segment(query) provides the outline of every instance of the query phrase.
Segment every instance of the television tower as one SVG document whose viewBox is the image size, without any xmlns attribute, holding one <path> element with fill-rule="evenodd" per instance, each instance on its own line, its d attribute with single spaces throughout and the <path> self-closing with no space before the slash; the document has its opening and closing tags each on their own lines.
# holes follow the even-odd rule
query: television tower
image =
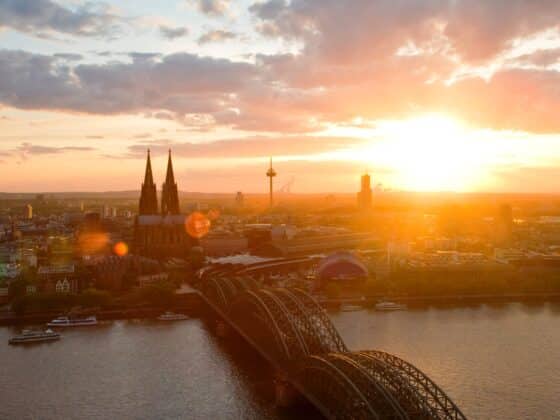
<svg viewBox="0 0 560 420">
<path fill-rule="evenodd" d="M 277 174 L 275 170 L 273 169 L 272 164 L 272 157 L 270 157 L 270 165 L 266 175 L 269 179 L 269 197 L 270 202 L 269 204 L 271 208 L 273 205 L 273 179 Z"/>
</svg>

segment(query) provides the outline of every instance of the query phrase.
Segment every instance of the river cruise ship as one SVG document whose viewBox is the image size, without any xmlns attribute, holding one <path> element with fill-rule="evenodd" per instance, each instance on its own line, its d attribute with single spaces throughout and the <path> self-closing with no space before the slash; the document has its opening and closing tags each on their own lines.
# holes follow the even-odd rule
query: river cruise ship
<svg viewBox="0 0 560 420">
<path fill-rule="evenodd" d="M 15 345 L 18 344 L 24 344 L 58 340 L 61 338 L 60 334 L 53 331 L 49 329 L 45 331 L 39 331 L 23 330 L 21 334 L 14 337 L 9 340 L 9 344 Z"/>
<path fill-rule="evenodd" d="M 98 324 L 96 316 L 90 316 L 83 318 L 70 318 L 66 316 L 62 316 L 54 319 L 47 324 L 48 327 L 68 327 L 89 326 L 93 326 Z"/>
</svg>

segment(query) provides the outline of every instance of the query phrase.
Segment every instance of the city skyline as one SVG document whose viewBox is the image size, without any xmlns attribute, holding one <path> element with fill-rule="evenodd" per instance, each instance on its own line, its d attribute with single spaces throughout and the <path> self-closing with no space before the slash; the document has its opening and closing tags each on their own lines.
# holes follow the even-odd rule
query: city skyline
<svg viewBox="0 0 560 420">
<path fill-rule="evenodd" d="M 557 116 L 558 99 L 560 35 L 557 24 L 560 6 L 542 1 L 509 4 L 483 1 L 376 2 L 360 1 L 348 11 L 338 2 L 312 0 L 284 1 L 170 0 L 156 3 L 80 2 L 76 0 L 1 2 L 0 7 L 0 125 L 0 176 L 11 181 L 0 185 L 1 192 L 136 190 L 136 175 L 143 166 L 145 149 L 151 148 L 155 166 L 162 167 L 168 148 L 174 149 L 176 179 L 186 191 L 215 192 L 267 192 L 267 186 L 259 176 L 271 154 L 279 174 L 274 183 L 280 187 L 294 178 L 293 192 L 356 192 L 356 180 L 366 167 L 377 182 L 396 190 L 419 191 L 560 192 L 560 120 Z M 157 179 L 166 176 L 156 170 Z"/>
<path fill-rule="evenodd" d="M 430 419 L 435 420 L 560 418 L 557 390 L 560 386 L 560 135 L 560 0 L 66 0 L 0 0 L 0 342 L 0 359 L 7 361 L 0 379 L 0 418 L 269 419 Z"/>
</svg>

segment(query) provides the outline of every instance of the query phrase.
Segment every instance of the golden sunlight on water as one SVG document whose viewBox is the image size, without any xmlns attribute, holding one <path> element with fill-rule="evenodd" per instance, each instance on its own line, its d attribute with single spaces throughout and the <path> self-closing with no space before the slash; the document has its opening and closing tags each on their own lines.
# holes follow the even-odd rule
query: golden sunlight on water
<svg viewBox="0 0 560 420">
<path fill-rule="evenodd" d="M 560 387 L 560 330 L 557 325 L 560 320 L 560 303 L 538 303 L 532 304 L 513 303 L 489 305 L 423 307 L 411 308 L 407 311 L 386 313 L 370 311 L 332 313 L 331 318 L 351 350 L 376 349 L 390 352 L 412 363 L 431 377 L 458 405 L 469 419 L 559 419 L 560 415 L 557 392 Z"/>
</svg>

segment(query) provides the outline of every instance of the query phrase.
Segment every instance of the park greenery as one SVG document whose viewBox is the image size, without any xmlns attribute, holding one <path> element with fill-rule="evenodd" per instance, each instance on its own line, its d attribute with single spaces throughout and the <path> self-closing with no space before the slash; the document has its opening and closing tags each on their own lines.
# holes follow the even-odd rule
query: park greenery
<svg viewBox="0 0 560 420">
<path fill-rule="evenodd" d="M 79 294 L 63 293 L 40 293 L 26 294 L 26 280 L 19 279 L 10 284 L 11 306 L 12 310 L 18 314 L 37 312 L 69 311 L 74 308 L 119 309 L 131 307 L 167 307 L 175 303 L 175 285 L 170 282 L 160 282 L 132 290 L 124 294 L 116 296 L 107 291 L 90 288 Z"/>
<path fill-rule="evenodd" d="M 16 297 L 12 300 L 12 310 L 19 314 L 34 312 L 67 311 L 75 307 L 89 308 L 96 307 L 105 307 L 111 304 L 112 298 L 109 292 L 93 289 L 86 289 L 83 293 L 79 294 L 47 293 L 23 295 Z"/>
</svg>

